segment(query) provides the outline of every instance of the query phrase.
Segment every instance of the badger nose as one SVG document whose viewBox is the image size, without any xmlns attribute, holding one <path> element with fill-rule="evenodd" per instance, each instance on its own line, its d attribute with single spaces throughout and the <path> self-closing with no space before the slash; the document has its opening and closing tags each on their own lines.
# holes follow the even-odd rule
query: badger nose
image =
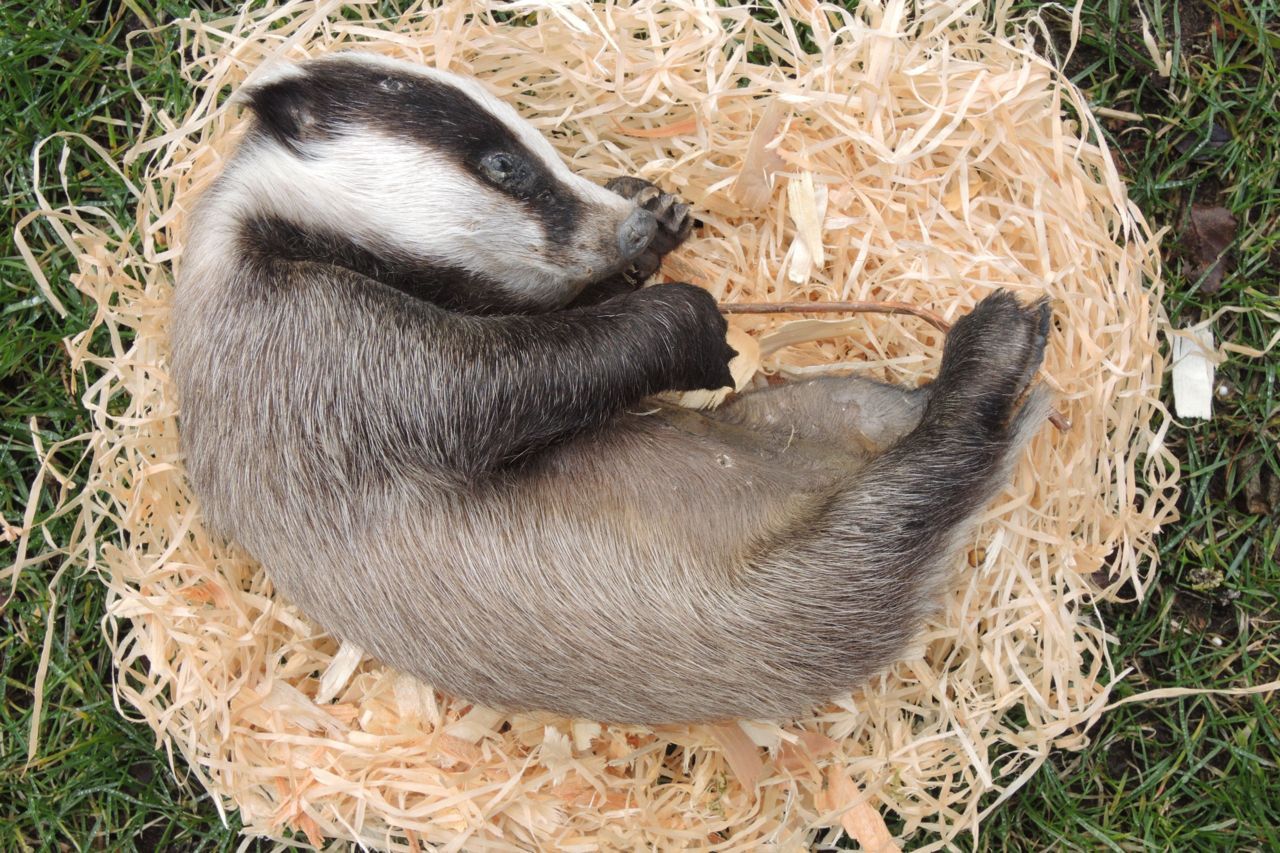
<svg viewBox="0 0 1280 853">
<path fill-rule="evenodd" d="M 652 213 L 642 208 L 637 207 L 621 225 L 618 231 L 618 243 L 619 249 L 625 260 L 631 260 L 645 250 L 651 243 L 656 233 L 657 221 Z"/>
</svg>

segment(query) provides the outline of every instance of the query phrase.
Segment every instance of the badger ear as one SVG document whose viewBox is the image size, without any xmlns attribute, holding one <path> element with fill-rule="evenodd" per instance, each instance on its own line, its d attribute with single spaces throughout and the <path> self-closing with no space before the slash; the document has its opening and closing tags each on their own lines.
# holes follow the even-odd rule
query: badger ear
<svg viewBox="0 0 1280 853">
<path fill-rule="evenodd" d="M 244 104 L 252 110 L 260 126 L 286 144 L 292 147 L 314 133 L 316 121 L 311 94 L 307 85 L 307 72 L 298 65 L 287 62 L 277 62 L 254 72 L 232 98 L 233 102 Z"/>
</svg>

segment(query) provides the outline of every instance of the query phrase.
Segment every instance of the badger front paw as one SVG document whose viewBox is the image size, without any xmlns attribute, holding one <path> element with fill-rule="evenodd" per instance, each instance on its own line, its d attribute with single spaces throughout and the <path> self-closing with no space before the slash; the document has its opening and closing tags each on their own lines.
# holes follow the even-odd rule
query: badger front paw
<svg viewBox="0 0 1280 853">
<path fill-rule="evenodd" d="M 970 313 L 959 320 L 948 334 L 939 375 L 931 387 L 932 404 L 953 414 L 974 416 L 991 429 L 1002 429 L 1008 422 L 1019 400 L 1026 391 L 1043 359 L 1052 312 L 1046 298 L 1028 305 L 1021 303 L 1010 291 L 1000 290 L 984 298 Z"/>
<path fill-rule="evenodd" d="M 607 189 L 635 202 L 641 207 L 654 214 L 658 224 L 654 237 L 648 248 L 634 260 L 625 274 L 638 286 L 658 271 L 663 257 L 683 243 L 691 234 L 694 224 L 689 205 L 681 202 L 674 194 L 666 193 L 649 181 L 631 176 L 621 176 L 610 181 L 605 185 Z"/>
<path fill-rule="evenodd" d="M 663 330 L 671 334 L 663 355 L 671 360 L 664 368 L 665 379 L 660 390 L 682 391 L 713 390 L 736 385 L 728 364 L 739 354 L 727 342 L 727 323 L 711 294 L 702 288 L 684 283 L 653 286 L 637 292 L 633 297 L 650 303 L 645 313 L 660 320 Z"/>
</svg>

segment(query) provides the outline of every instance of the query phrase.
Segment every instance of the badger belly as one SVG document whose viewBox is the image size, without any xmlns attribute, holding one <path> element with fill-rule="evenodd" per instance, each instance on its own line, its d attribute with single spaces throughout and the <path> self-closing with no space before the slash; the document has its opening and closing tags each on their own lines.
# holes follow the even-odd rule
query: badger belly
<svg viewBox="0 0 1280 853">
<path fill-rule="evenodd" d="M 260 560 L 283 594 L 326 629 L 389 664 L 451 693 L 499 707 L 543 710 L 621 722 L 654 722 L 797 713 L 832 689 L 806 642 L 827 643 L 802 572 L 783 578 L 763 558 L 813 534 L 834 485 L 797 451 L 785 467 L 767 442 L 744 447 L 730 442 L 715 423 L 630 418 L 617 429 L 568 443 L 481 488 L 449 492 L 402 474 L 368 481 L 375 492 L 321 497 L 293 524 L 244 526 L 235 536 Z M 250 514 L 258 518 L 279 517 L 280 507 L 261 507 Z"/>
</svg>

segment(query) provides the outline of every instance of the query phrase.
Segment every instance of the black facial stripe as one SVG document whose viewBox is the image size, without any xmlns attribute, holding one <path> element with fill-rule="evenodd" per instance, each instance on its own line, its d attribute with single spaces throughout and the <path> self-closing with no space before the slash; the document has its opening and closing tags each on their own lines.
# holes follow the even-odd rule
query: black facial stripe
<svg viewBox="0 0 1280 853">
<path fill-rule="evenodd" d="M 265 266 L 281 261 L 290 262 L 304 261 L 341 267 L 358 273 L 414 297 L 458 312 L 484 314 L 529 313 L 536 308 L 494 281 L 469 271 L 445 265 L 427 263 L 419 259 L 399 257 L 389 251 L 375 252 L 356 243 L 344 234 L 317 228 L 304 228 L 278 217 L 255 217 L 244 222 L 239 236 L 241 248 L 249 259 Z"/>
<path fill-rule="evenodd" d="M 304 75 L 286 78 L 256 89 L 248 98 L 262 130 L 306 157 L 306 141 L 338 136 L 346 126 L 364 126 L 417 143 L 444 154 L 487 186 L 493 186 L 479 166 L 484 155 L 500 151 L 517 158 L 530 173 L 517 191 L 494 187 L 520 203 L 542 226 L 550 243 L 570 243 L 583 214 L 583 203 L 555 177 L 545 163 L 518 140 L 512 130 L 462 90 L 422 75 L 376 66 L 357 60 L 334 57 L 307 63 Z"/>
<path fill-rule="evenodd" d="M 531 213 L 540 223 L 549 242 L 564 245 L 570 243 L 585 216 L 583 204 L 573 193 L 553 178 L 551 178 L 552 186 L 543 194 L 521 201 Z"/>
</svg>

